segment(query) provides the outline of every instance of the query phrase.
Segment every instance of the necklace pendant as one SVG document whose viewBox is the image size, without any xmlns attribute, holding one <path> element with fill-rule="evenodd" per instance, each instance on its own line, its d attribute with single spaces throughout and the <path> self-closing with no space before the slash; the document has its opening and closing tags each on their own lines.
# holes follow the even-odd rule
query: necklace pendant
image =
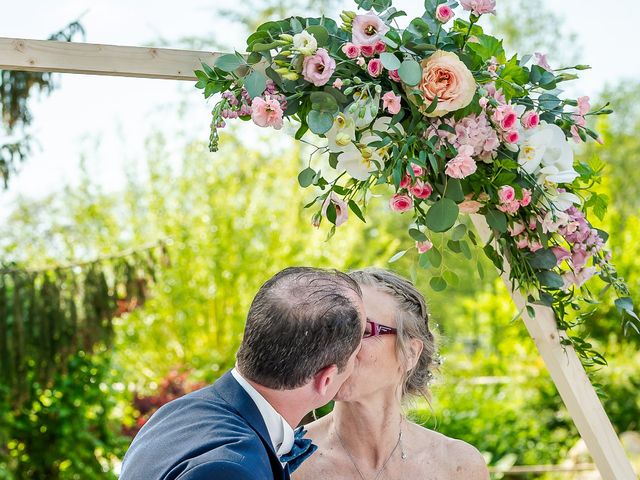
<svg viewBox="0 0 640 480">
<path fill-rule="evenodd" d="M 407 455 L 403 452 L 402 451 L 401 457 L 404 461 L 407 457 Z"/>
</svg>

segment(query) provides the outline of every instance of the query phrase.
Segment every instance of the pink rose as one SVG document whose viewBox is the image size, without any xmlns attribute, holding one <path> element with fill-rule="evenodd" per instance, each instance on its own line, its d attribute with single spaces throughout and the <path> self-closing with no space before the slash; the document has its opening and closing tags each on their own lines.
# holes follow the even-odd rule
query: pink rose
<svg viewBox="0 0 640 480">
<path fill-rule="evenodd" d="M 339 78 L 338 78 L 333 82 L 332 86 L 338 90 L 342 88 L 343 84 L 343 80 Z"/>
<path fill-rule="evenodd" d="M 512 237 L 515 237 L 521 234 L 526 230 L 526 226 L 521 222 L 515 222 L 514 224 L 509 226 L 508 229 L 509 232 Z"/>
<path fill-rule="evenodd" d="M 330 202 L 335 206 L 336 214 L 335 226 L 337 227 L 341 225 L 347 221 L 348 217 L 348 208 L 346 202 L 338 196 L 335 192 L 331 192 L 330 196 L 327 197 L 323 203 L 322 208 L 322 215 L 326 217 L 327 210 Z"/>
<path fill-rule="evenodd" d="M 414 197 L 421 199 L 425 199 L 432 195 L 433 189 L 429 183 L 426 183 L 421 180 L 416 180 L 415 184 L 410 190 Z"/>
<path fill-rule="evenodd" d="M 460 0 L 460 3 L 464 10 L 471 11 L 475 14 L 480 15 L 490 13 L 495 13 L 496 0 Z"/>
<path fill-rule="evenodd" d="M 329 54 L 325 48 L 318 48 L 315 54 L 311 56 L 305 56 L 303 63 L 302 73 L 305 80 L 317 86 L 322 86 L 326 84 L 335 70 L 336 66 L 335 60 L 329 56 Z"/>
<path fill-rule="evenodd" d="M 553 246 L 552 245 L 551 250 L 554 254 L 555 255 L 557 260 L 557 264 L 560 264 L 562 261 L 567 259 L 571 257 L 570 251 L 566 249 L 566 248 L 558 246 Z"/>
<path fill-rule="evenodd" d="M 392 196 L 390 200 L 390 206 L 391 210 L 402 213 L 407 211 L 413 208 L 413 199 L 409 196 L 405 194 L 401 194 L 397 193 Z"/>
<path fill-rule="evenodd" d="M 348 42 L 343 45 L 342 50 L 348 58 L 353 59 L 359 56 L 360 54 L 360 47 L 350 42 Z"/>
<path fill-rule="evenodd" d="M 473 147 L 467 145 L 463 145 L 458 150 L 458 155 L 451 160 L 446 164 L 445 173 L 452 178 L 462 179 L 474 173 L 477 169 L 477 165 L 475 161 L 472 157 L 473 151 Z"/>
<path fill-rule="evenodd" d="M 522 189 L 522 200 L 520 200 L 520 204 L 523 208 L 527 206 L 531 203 L 532 197 L 531 191 L 527 189 Z"/>
<path fill-rule="evenodd" d="M 390 79 L 396 82 L 401 82 L 398 72 L 397 68 L 396 70 L 392 70 L 388 72 L 388 75 Z"/>
<path fill-rule="evenodd" d="M 405 175 L 401 180 L 399 184 L 399 188 L 403 189 L 407 188 L 411 185 L 412 181 L 412 179 L 410 175 Z"/>
<path fill-rule="evenodd" d="M 412 168 L 415 177 L 419 177 L 423 175 L 424 173 L 424 171 L 422 167 L 418 165 L 412 163 L 411 166 L 411 170 Z"/>
<path fill-rule="evenodd" d="M 452 18 L 454 17 L 454 13 L 452 9 L 448 5 L 444 4 L 441 4 L 437 6 L 435 14 L 436 14 L 436 19 L 442 23 L 446 23 Z"/>
<path fill-rule="evenodd" d="M 276 99 L 268 97 L 264 99 L 261 97 L 257 97 L 253 99 L 251 107 L 252 108 L 251 117 L 254 123 L 259 126 L 264 127 L 272 126 L 274 128 L 278 130 L 282 128 L 283 122 L 283 112 L 280 104 Z"/>
<path fill-rule="evenodd" d="M 508 185 L 504 185 L 506 186 L 501 187 L 499 191 L 498 190 L 498 195 L 500 202 L 504 204 L 513 202 L 515 199 L 515 192 L 514 188 Z"/>
<path fill-rule="evenodd" d="M 421 91 L 424 103 L 418 107 L 423 114 L 429 117 L 436 117 L 466 107 L 472 100 L 476 91 L 476 85 L 474 77 L 464 63 L 459 59 L 455 53 L 438 50 L 429 57 L 421 61 L 422 77 L 417 87 L 406 87 L 408 98 L 413 99 L 412 90 L 417 89 Z M 438 102 L 436 109 L 427 115 L 426 110 L 437 96 Z"/>
<path fill-rule="evenodd" d="M 493 115 L 493 120 L 499 122 L 502 129 L 505 130 L 511 130 L 515 126 L 517 119 L 516 113 L 510 105 L 499 105 Z"/>
<path fill-rule="evenodd" d="M 421 242 L 416 242 L 416 247 L 418 251 L 419 255 L 425 253 L 430 250 L 433 246 L 433 245 L 430 241 L 426 240 Z"/>
<path fill-rule="evenodd" d="M 530 111 L 525 112 L 521 119 L 521 124 L 525 129 L 529 129 L 534 128 L 538 126 L 540 121 L 539 116 L 537 112 L 533 110 L 528 110 Z"/>
<path fill-rule="evenodd" d="M 529 250 L 533 253 L 543 248 L 543 245 L 538 241 L 530 241 L 528 245 Z"/>
<path fill-rule="evenodd" d="M 401 109 L 401 96 L 395 95 L 393 91 L 389 91 L 384 94 L 382 98 L 383 104 L 383 108 L 386 108 L 390 114 L 397 114 Z M 372 76 L 378 76 L 373 74 L 372 74 Z M 374 61 L 372 60 L 369 65 Z"/>
<path fill-rule="evenodd" d="M 504 140 L 508 143 L 514 144 L 518 142 L 519 138 L 519 134 L 517 130 L 513 130 L 505 133 L 504 138 Z"/>
<path fill-rule="evenodd" d="M 516 213 L 520 207 L 520 205 L 518 201 L 514 201 L 512 202 L 504 203 L 500 205 L 497 205 L 496 208 L 501 211 L 510 215 L 512 215 Z"/>
<path fill-rule="evenodd" d="M 352 39 L 354 43 L 361 46 L 366 45 L 375 45 L 377 41 L 389 31 L 389 27 L 376 15 L 372 13 L 368 13 L 363 15 L 356 15 L 352 23 Z"/>
<path fill-rule="evenodd" d="M 373 45 L 363 45 L 359 47 L 361 52 L 365 57 L 372 57 L 375 53 L 375 46 Z"/>
<path fill-rule="evenodd" d="M 367 66 L 368 73 L 373 77 L 375 77 L 379 76 L 382 72 L 383 66 L 381 60 L 377 58 L 370 60 Z M 399 106 L 399 101 L 398 103 L 398 108 Z"/>
<path fill-rule="evenodd" d="M 377 53 L 381 53 L 385 52 L 386 48 L 386 44 L 382 41 L 378 41 L 375 45 L 375 52 Z"/>
<path fill-rule="evenodd" d="M 365 58 L 361 56 L 356 59 L 356 64 L 361 67 L 364 67 L 366 64 L 366 60 L 364 59 Z"/>
</svg>

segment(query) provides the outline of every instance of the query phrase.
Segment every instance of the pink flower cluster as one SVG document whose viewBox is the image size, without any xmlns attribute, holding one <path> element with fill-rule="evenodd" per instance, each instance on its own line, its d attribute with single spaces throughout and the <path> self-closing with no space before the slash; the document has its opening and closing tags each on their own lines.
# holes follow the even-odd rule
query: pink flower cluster
<svg viewBox="0 0 640 480">
<path fill-rule="evenodd" d="M 522 199 L 517 199 L 515 190 L 511 185 L 506 185 L 501 187 L 498 192 L 499 204 L 496 208 L 501 211 L 510 215 L 514 215 L 520 208 L 528 206 L 531 202 L 532 197 L 530 189 L 522 189 Z"/>
<path fill-rule="evenodd" d="M 571 132 L 573 140 L 577 143 L 583 142 L 579 135 L 579 131 L 578 127 L 586 127 L 586 122 L 585 115 L 589 112 L 590 108 L 589 96 L 582 96 L 577 99 L 578 104 L 576 112 L 572 116 L 575 124 L 571 126 Z"/>
<path fill-rule="evenodd" d="M 513 106 L 507 103 L 504 95 L 500 89 L 496 89 L 495 85 L 493 82 L 486 85 L 487 95 L 479 100 L 480 105 L 492 121 L 495 129 L 500 138 L 507 143 L 514 144 L 518 142 L 519 136 L 517 125 L 518 116 Z M 497 106 L 492 105 L 491 99 L 493 99 Z"/>
<path fill-rule="evenodd" d="M 359 45 L 349 42 L 345 43 L 342 48 L 343 53 L 350 59 L 355 59 L 357 64 L 366 68 L 369 74 L 373 77 L 377 77 L 383 72 L 383 66 L 381 60 L 378 58 L 372 58 L 367 62 L 364 57 L 372 57 L 385 51 L 386 49 L 386 44 L 378 39 L 375 44 Z"/>
<path fill-rule="evenodd" d="M 394 211 L 402 213 L 413 208 L 414 198 L 418 200 L 423 200 L 429 198 L 433 191 L 432 187 L 424 178 L 425 170 L 421 167 L 412 163 L 411 168 L 414 176 L 407 174 L 402 178 L 399 185 L 400 191 L 390 198 L 390 208 Z"/>
<path fill-rule="evenodd" d="M 508 227 L 510 235 L 515 238 L 517 248 L 522 249 L 527 249 L 532 252 L 535 252 L 543 248 L 543 246 L 535 234 L 537 225 L 537 220 L 535 217 L 531 217 L 528 222 L 524 223 L 520 220 L 516 221 Z"/>
<path fill-rule="evenodd" d="M 472 157 L 474 150 L 472 146 L 466 145 L 462 145 L 458 150 L 457 156 L 448 161 L 445 167 L 445 172 L 449 177 L 460 179 L 465 178 L 472 174 L 477 170 L 477 166 L 476 162 Z"/>
<path fill-rule="evenodd" d="M 253 121 L 258 125 L 263 127 L 272 126 L 277 129 L 282 128 L 282 121 L 283 113 L 287 106 L 286 96 L 279 92 L 276 85 L 272 80 L 268 80 L 267 84 L 262 96 L 252 99 L 244 87 L 241 90 L 239 98 L 231 91 L 226 91 L 222 93 L 222 98 L 226 99 L 230 108 L 226 108 L 221 111 L 221 117 L 224 119 L 233 119 L 245 116 L 251 116 Z M 222 128 L 226 125 L 223 119 L 216 127 Z"/>
</svg>

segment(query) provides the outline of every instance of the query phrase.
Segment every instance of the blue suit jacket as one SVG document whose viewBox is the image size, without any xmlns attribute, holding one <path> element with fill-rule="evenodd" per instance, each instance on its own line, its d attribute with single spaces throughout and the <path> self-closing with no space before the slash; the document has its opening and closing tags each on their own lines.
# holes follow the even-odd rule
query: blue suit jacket
<svg viewBox="0 0 640 480">
<path fill-rule="evenodd" d="M 258 409 L 252 399 L 228 372 L 212 385 L 170 402 L 162 407 L 152 416 L 135 437 L 124 459 L 120 480 L 212 480 L 216 479 L 241 480 L 289 480 L 289 473 L 282 466 L 272 446 L 266 426 Z"/>
</svg>

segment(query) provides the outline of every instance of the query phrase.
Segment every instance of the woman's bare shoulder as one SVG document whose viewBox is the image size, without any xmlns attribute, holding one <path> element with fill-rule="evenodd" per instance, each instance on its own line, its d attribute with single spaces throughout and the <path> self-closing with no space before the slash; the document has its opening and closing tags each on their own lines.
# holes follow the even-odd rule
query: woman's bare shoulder
<svg viewBox="0 0 640 480">
<path fill-rule="evenodd" d="M 468 443 L 461 440 L 452 438 L 411 422 L 411 433 L 414 439 L 413 448 L 422 452 L 432 460 L 436 460 L 441 465 L 446 465 L 452 478 L 464 478 L 470 480 L 489 480 L 489 473 L 484 458 L 476 448 Z M 433 459 L 434 455 L 439 458 Z"/>
</svg>

